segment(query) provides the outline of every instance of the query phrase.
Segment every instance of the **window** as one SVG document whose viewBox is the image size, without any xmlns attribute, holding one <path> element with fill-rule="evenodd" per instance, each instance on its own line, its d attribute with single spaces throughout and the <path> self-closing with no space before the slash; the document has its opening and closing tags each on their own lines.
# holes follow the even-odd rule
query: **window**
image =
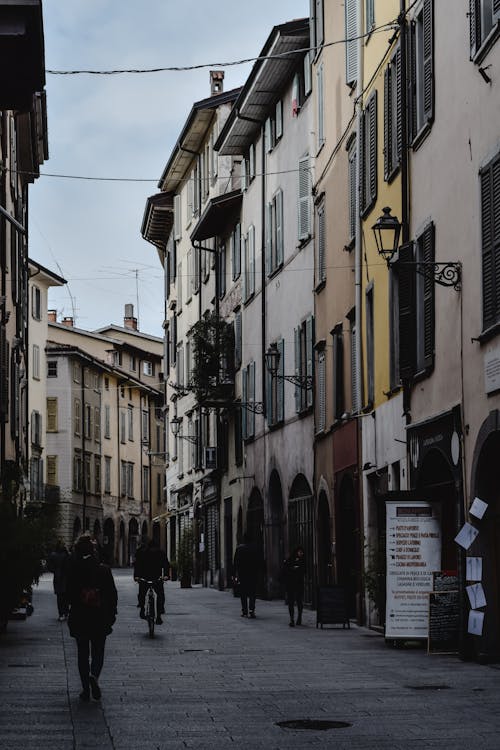
<svg viewBox="0 0 500 750">
<path fill-rule="evenodd" d="M 366 107 L 361 116 L 361 162 L 360 189 L 361 209 L 363 216 L 367 215 L 375 203 L 377 195 L 377 91 L 374 91 L 368 100 Z"/>
<path fill-rule="evenodd" d="M 143 494 L 143 502 L 148 503 L 150 502 L 150 471 L 149 467 L 143 467 L 143 486 L 142 490 Z"/>
<path fill-rule="evenodd" d="M 323 4 L 324 0 L 311 0 L 311 16 L 310 20 L 311 42 L 311 47 L 321 47 L 324 41 L 324 23 Z"/>
<path fill-rule="evenodd" d="M 411 23 L 409 40 L 410 50 L 411 92 L 409 106 L 410 139 L 413 144 L 422 131 L 427 131 L 433 119 L 434 111 L 433 28 L 433 0 L 424 0 L 422 8 Z"/>
<path fill-rule="evenodd" d="M 184 351 L 182 342 L 180 342 L 177 348 L 176 369 L 176 382 L 180 387 L 184 386 Z"/>
<path fill-rule="evenodd" d="M 314 374 L 313 369 L 314 357 L 313 359 L 314 335 L 314 320 L 312 315 L 294 330 L 295 358 L 295 376 L 304 379 L 305 386 L 305 378 L 312 378 Z M 298 384 L 295 388 L 295 407 L 297 414 L 311 407 L 313 402 L 313 392 L 312 388 L 300 387 Z"/>
<path fill-rule="evenodd" d="M 100 456 L 95 455 L 94 458 L 94 470 L 95 492 L 96 496 L 101 494 L 101 460 Z"/>
<path fill-rule="evenodd" d="M 58 432 L 58 399 L 54 397 L 49 397 L 46 399 L 47 419 L 47 432 Z"/>
<path fill-rule="evenodd" d="M 241 309 L 235 313 L 235 317 L 233 325 L 234 327 L 234 340 L 235 344 L 234 351 L 234 362 L 235 370 L 237 370 L 241 367 L 242 357 L 242 316 Z"/>
<path fill-rule="evenodd" d="M 104 408 L 105 409 L 104 420 L 104 438 L 111 439 L 110 426 L 111 417 L 110 412 L 110 405 L 106 404 Z"/>
<path fill-rule="evenodd" d="M 234 456 L 236 465 L 241 466 L 243 462 L 243 445 L 242 422 L 243 408 L 236 408 L 234 414 Z"/>
<path fill-rule="evenodd" d="M 369 284 L 366 293 L 366 350 L 367 354 L 366 358 L 367 374 L 367 393 L 368 401 L 367 406 L 372 407 L 374 403 L 374 394 L 375 384 L 374 380 L 375 374 L 374 356 L 375 352 L 374 339 L 374 301 L 373 282 Z"/>
<path fill-rule="evenodd" d="M 483 330 L 487 329 L 494 324 L 500 322 L 500 183 L 500 152 L 480 173 L 482 266 Z"/>
<path fill-rule="evenodd" d="M 332 331 L 333 342 L 333 412 L 334 420 L 340 420 L 345 411 L 344 386 L 344 362 L 343 339 L 343 334 L 342 325 L 338 324 Z"/>
<path fill-rule="evenodd" d="M 256 175 L 256 157 L 255 144 L 252 142 L 242 164 L 243 176 L 243 189 L 247 189 L 249 185 L 254 179 Z"/>
<path fill-rule="evenodd" d="M 326 281 L 326 250 L 325 227 L 325 202 L 323 198 L 321 202 L 316 209 L 316 280 L 318 286 Z"/>
<path fill-rule="evenodd" d="M 129 360 L 129 367 L 130 371 L 135 371 L 136 369 L 136 360 L 134 356 L 132 355 L 130 355 Z"/>
<path fill-rule="evenodd" d="M 234 282 L 240 275 L 241 273 L 241 227 L 239 223 L 237 223 L 233 231 L 230 239 L 232 263 L 232 277 Z"/>
<path fill-rule="evenodd" d="M 109 377 L 105 377 L 104 380 L 105 391 L 109 391 Z"/>
<path fill-rule="evenodd" d="M 243 252 L 244 256 L 243 261 L 244 265 L 243 286 L 243 299 L 245 302 L 253 296 L 255 292 L 255 228 L 252 224 L 248 230 L 247 235 L 243 242 Z"/>
<path fill-rule="evenodd" d="M 74 399 L 74 434 L 78 436 L 81 435 L 81 404 L 79 399 Z"/>
<path fill-rule="evenodd" d="M 133 441 L 134 437 L 133 435 L 134 431 L 134 419 L 133 406 L 129 405 L 127 410 L 128 416 L 128 439 L 129 441 Z"/>
<path fill-rule="evenodd" d="M 176 241 L 180 240 L 182 236 L 181 203 L 181 195 L 179 194 L 174 196 L 173 206 L 174 208 L 174 238 Z"/>
<path fill-rule="evenodd" d="M 319 152 L 325 141 L 324 128 L 324 87 L 323 83 L 324 75 L 323 63 L 317 68 L 317 148 Z"/>
<path fill-rule="evenodd" d="M 33 373 L 33 378 L 39 381 L 40 377 L 40 349 L 38 345 L 34 344 L 33 343 L 32 352 L 33 361 L 32 365 Z"/>
<path fill-rule="evenodd" d="M 283 105 L 281 99 L 276 103 L 274 113 L 269 116 L 265 122 L 264 128 L 265 148 L 267 152 L 272 151 L 282 136 L 283 132 Z"/>
<path fill-rule="evenodd" d="M 127 465 L 127 493 L 128 497 L 134 497 L 134 464 L 130 462 Z"/>
<path fill-rule="evenodd" d="M 32 315 L 33 319 L 40 321 L 41 319 L 41 290 L 36 286 L 32 286 Z"/>
<path fill-rule="evenodd" d="M 471 59 L 478 61 L 483 55 L 479 53 L 485 52 L 489 49 L 490 43 L 498 36 L 500 16 L 500 4 L 499 0 L 470 0 L 469 5 L 470 35 L 470 47 Z"/>
<path fill-rule="evenodd" d="M 255 362 L 250 362 L 242 371 L 242 400 L 243 404 L 253 404 L 255 401 Z M 244 441 L 254 437 L 255 431 L 255 413 L 244 406 L 242 408 L 242 434 Z"/>
<path fill-rule="evenodd" d="M 365 31 L 368 33 L 374 28 L 375 24 L 375 15 L 374 0 L 365 0 Z"/>
<path fill-rule="evenodd" d="M 128 479 L 127 470 L 127 461 L 121 461 L 120 470 L 120 496 L 127 496 L 127 477 Z"/>
<path fill-rule="evenodd" d="M 307 156 L 299 160 L 298 177 L 298 237 L 299 241 L 305 241 L 310 237 L 311 229 L 311 185 L 310 164 L 309 157 Z"/>
<path fill-rule="evenodd" d="M 350 86 L 354 86 L 357 80 L 358 74 L 358 38 L 358 0 L 345 0 L 345 37 L 347 41 L 345 46 L 346 52 L 346 83 Z"/>
<path fill-rule="evenodd" d="M 275 111 L 275 137 L 277 142 L 282 136 L 283 134 L 283 103 L 280 99 L 276 104 Z"/>
<path fill-rule="evenodd" d="M 100 407 L 94 407 L 94 440 L 99 443 L 101 439 L 101 434 L 100 411 Z"/>
<path fill-rule="evenodd" d="M 398 276 L 399 318 L 399 369 L 401 379 L 409 379 L 418 372 L 430 371 L 434 363 L 434 341 L 435 329 L 434 298 L 435 282 L 432 274 L 415 273 L 415 263 L 433 264 L 435 259 L 435 232 L 434 223 L 429 223 L 415 242 L 400 247 L 398 260 L 393 267 Z"/>
<path fill-rule="evenodd" d="M 32 411 L 31 416 L 31 441 L 32 445 L 40 447 L 41 446 L 42 428 L 42 423 L 41 414 L 37 411 Z"/>
<path fill-rule="evenodd" d="M 142 443 L 149 443 L 149 411 L 145 410 L 142 410 Z"/>
<path fill-rule="evenodd" d="M 392 179 L 399 167 L 402 153 L 402 113 L 401 90 L 402 85 L 401 52 L 399 46 L 384 73 L 384 178 L 387 182 Z"/>
<path fill-rule="evenodd" d="M 73 365 L 73 380 L 76 384 L 81 382 L 81 369 L 79 363 L 75 362 Z"/>
<path fill-rule="evenodd" d="M 219 250 L 216 255 L 217 263 L 218 295 L 220 300 L 224 297 L 226 293 L 226 244 L 222 241 L 219 245 Z"/>
<path fill-rule="evenodd" d="M 355 239 L 357 226 L 357 218 L 358 214 L 357 207 L 356 175 L 357 169 L 357 153 L 356 138 L 354 134 L 348 148 L 348 201 L 349 223 L 349 235 L 351 242 Z"/>
<path fill-rule="evenodd" d="M 80 454 L 76 454 L 74 457 L 73 468 L 73 489 L 78 492 L 81 492 L 82 488 L 82 459 Z"/>
<path fill-rule="evenodd" d="M 56 378 L 58 374 L 58 362 L 54 360 L 47 362 L 47 377 L 50 378 Z"/>
<path fill-rule="evenodd" d="M 111 491 L 111 457 L 105 455 L 104 474 L 104 492 L 109 494 Z"/>
<path fill-rule="evenodd" d="M 359 378 L 358 363 L 357 340 L 358 333 L 355 321 L 356 319 L 356 312 L 354 307 L 348 316 L 350 324 L 350 349 L 351 371 L 351 413 L 357 413 L 360 411 L 361 399 L 361 384 Z"/>
<path fill-rule="evenodd" d="M 143 374 L 147 376 L 153 376 L 154 374 L 154 370 L 153 363 L 149 361 L 144 361 L 143 364 Z"/>
<path fill-rule="evenodd" d="M 47 455 L 47 484 L 51 486 L 58 486 L 58 459 L 57 455 Z"/>
<path fill-rule="evenodd" d="M 326 357 L 324 349 L 318 353 L 317 378 L 317 386 L 318 390 L 317 397 L 317 431 L 322 432 L 326 429 Z"/>
<path fill-rule="evenodd" d="M 120 411 L 120 441 L 122 444 L 126 443 L 126 416 L 125 412 L 122 408 Z"/>
<path fill-rule="evenodd" d="M 85 418 L 84 425 L 84 433 L 85 439 L 91 439 L 92 435 L 92 408 L 89 404 L 85 404 L 84 408 L 85 412 L 84 417 Z"/>
<path fill-rule="evenodd" d="M 284 244 L 283 237 L 283 193 L 279 189 L 267 207 L 266 236 L 266 264 L 268 276 L 272 274 L 282 265 L 283 261 Z"/>
</svg>

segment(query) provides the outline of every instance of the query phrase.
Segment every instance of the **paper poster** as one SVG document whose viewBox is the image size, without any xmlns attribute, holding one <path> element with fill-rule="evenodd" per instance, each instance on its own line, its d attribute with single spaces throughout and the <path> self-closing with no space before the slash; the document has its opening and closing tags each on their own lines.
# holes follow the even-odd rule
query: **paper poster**
<svg viewBox="0 0 500 750">
<path fill-rule="evenodd" d="M 471 609 L 477 609 L 486 606 L 486 600 L 483 587 L 481 583 L 476 583 L 465 587 L 469 598 Z"/>
<path fill-rule="evenodd" d="M 466 581 L 482 581 L 482 558 L 478 557 L 466 557 Z"/>
<path fill-rule="evenodd" d="M 454 541 L 465 549 L 468 549 L 473 542 L 476 538 L 479 533 L 478 529 L 471 525 L 470 523 L 466 522 L 455 538 Z"/>
<path fill-rule="evenodd" d="M 479 636 L 482 635 L 484 619 L 484 612 L 472 610 L 469 612 L 468 625 L 468 633 Z"/>
<path fill-rule="evenodd" d="M 469 511 L 470 514 L 479 519 L 482 519 L 483 516 L 488 506 L 489 505 L 480 499 L 481 498 L 475 497 Z"/>
</svg>

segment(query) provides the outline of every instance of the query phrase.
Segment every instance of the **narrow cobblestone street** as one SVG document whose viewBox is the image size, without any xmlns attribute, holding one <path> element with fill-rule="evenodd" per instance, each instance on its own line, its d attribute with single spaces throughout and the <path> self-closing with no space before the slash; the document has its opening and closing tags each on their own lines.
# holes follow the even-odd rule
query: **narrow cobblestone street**
<svg viewBox="0 0 500 750">
<path fill-rule="evenodd" d="M 257 602 L 257 620 L 240 619 L 238 602 L 230 594 L 199 588 L 181 590 L 176 582 L 167 584 L 167 614 L 153 641 L 147 636 L 145 623 L 138 618 L 134 586 L 130 571 L 114 571 L 119 594 L 119 615 L 113 634 L 109 637 L 102 679 L 103 701 L 80 704 L 75 645 L 64 624 L 57 623 L 51 576 L 45 575 L 34 593 L 35 614 L 25 622 L 10 622 L 7 633 L 0 638 L 0 747 L 4 750 L 82 750 L 86 748 L 125 750 L 177 750 L 181 748 L 333 748 L 407 750 L 413 748 L 499 749 L 500 743 L 500 671 L 495 667 L 464 663 L 451 656 L 427 655 L 424 650 L 392 650 L 380 636 L 360 627 L 315 629 L 315 612 L 306 612 L 304 627 L 291 629 L 283 602 Z M 297 719 L 317 719 L 349 722 L 349 727 L 324 731 L 281 729 L 276 722 Z"/>
</svg>

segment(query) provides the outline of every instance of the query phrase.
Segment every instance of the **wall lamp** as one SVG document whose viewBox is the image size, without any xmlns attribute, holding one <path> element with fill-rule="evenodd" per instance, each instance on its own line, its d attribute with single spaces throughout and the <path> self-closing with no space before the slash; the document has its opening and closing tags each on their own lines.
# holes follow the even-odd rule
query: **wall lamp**
<svg viewBox="0 0 500 750">
<path fill-rule="evenodd" d="M 187 440 L 192 443 L 197 443 L 197 436 L 185 435 L 179 434 L 181 425 L 183 420 L 179 417 L 175 417 L 170 420 L 171 431 L 174 437 Z"/>
<path fill-rule="evenodd" d="M 402 225 L 396 217 L 392 216 L 390 207 L 383 207 L 383 216 L 380 216 L 372 227 L 374 233 L 378 254 L 384 258 L 389 269 L 393 258 L 398 249 Z M 442 286 L 451 287 L 458 291 L 461 287 L 462 266 L 460 262 L 409 262 L 399 261 L 398 266 L 413 266 L 416 272 Z"/>
<path fill-rule="evenodd" d="M 281 354 L 277 347 L 276 343 L 272 343 L 269 347 L 265 354 L 266 367 L 272 378 L 276 378 L 287 381 L 302 389 L 309 390 L 313 387 L 313 376 L 285 375 L 278 374 L 280 362 Z"/>
</svg>

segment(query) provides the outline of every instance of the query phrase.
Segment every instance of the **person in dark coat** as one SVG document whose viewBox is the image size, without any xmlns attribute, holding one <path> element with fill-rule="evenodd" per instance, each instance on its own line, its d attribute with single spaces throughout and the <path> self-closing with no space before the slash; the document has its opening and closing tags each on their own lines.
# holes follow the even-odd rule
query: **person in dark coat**
<svg viewBox="0 0 500 750">
<path fill-rule="evenodd" d="M 298 546 L 284 563 L 284 580 L 290 619 L 289 625 L 294 628 L 295 624 L 294 609 L 295 603 L 297 606 L 297 616 L 296 625 L 302 625 L 303 599 L 304 589 L 305 567 L 304 550 L 302 546 Z"/>
<path fill-rule="evenodd" d="M 70 557 L 67 549 L 62 540 L 58 540 L 55 549 L 49 556 L 47 560 L 47 567 L 49 571 L 53 573 L 53 586 L 54 592 L 57 598 L 57 603 L 59 618 L 60 623 L 67 618 L 68 612 L 67 591 L 66 593 L 69 562 Z"/>
<path fill-rule="evenodd" d="M 117 593 L 111 569 L 96 559 L 94 542 L 89 534 L 85 534 L 80 537 L 75 545 L 73 557 L 70 564 L 67 588 L 69 607 L 68 624 L 71 636 L 76 639 L 78 652 L 78 667 L 83 689 L 80 695 L 81 700 L 88 701 L 92 691 L 92 697 L 97 700 L 102 696 L 98 681 L 103 666 L 106 637 L 111 633 L 117 612 Z"/>
<path fill-rule="evenodd" d="M 168 580 L 169 574 L 170 564 L 165 552 L 158 547 L 153 540 L 149 540 L 143 548 L 137 550 L 134 566 L 134 580 L 139 583 L 139 593 L 138 597 L 140 609 L 140 618 L 145 619 L 145 597 L 148 585 L 139 579 L 143 579 L 153 582 L 153 586 L 157 595 L 157 605 L 158 609 L 157 613 L 156 624 L 162 624 L 163 622 L 161 615 L 165 613 L 165 603 L 164 580 Z"/>
<path fill-rule="evenodd" d="M 251 542 L 248 534 L 243 535 L 243 543 L 236 548 L 233 564 L 235 580 L 239 583 L 241 604 L 242 608 L 241 616 L 246 617 L 255 618 L 255 607 L 257 582 L 263 570 L 263 559 L 259 547 Z"/>
</svg>

